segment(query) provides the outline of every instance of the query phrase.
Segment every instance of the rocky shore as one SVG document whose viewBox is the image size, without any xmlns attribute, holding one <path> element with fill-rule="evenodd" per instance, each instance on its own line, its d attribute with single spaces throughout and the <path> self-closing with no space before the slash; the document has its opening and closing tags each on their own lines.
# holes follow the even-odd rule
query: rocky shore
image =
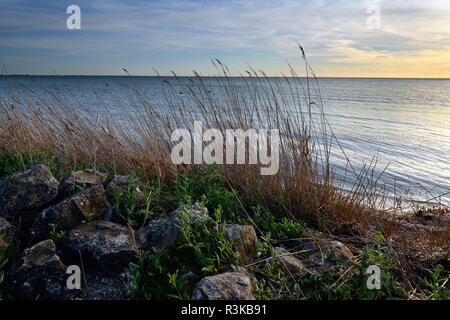
<svg viewBox="0 0 450 320">
<path fill-rule="evenodd" d="M 348 291 L 362 290 L 370 298 L 395 296 L 406 297 L 405 291 L 395 279 L 386 278 L 385 288 L 374 291 L 365 288 L 367 276 L 363 267 L 379 262 L 374 259 L 385 251 L 370 246 L 360 251 L 349 247 L 339 241 L 322 237 L 303 226 L 286 219 L 276 223 L 269 216 L 257 215 L 250 219 L 237 219 L 232 223 L 221 218 L 222 207 L 211 213 L 203 203 L 172 199 L 170 205 L 160 207 L 159 212 L 148 214 L 152 193 L 136 183 L 130 175 L 109 175 L 105 169 L 87 169 L 54 175 L 45 164 L 37 164 L 24 171 L 14 173 L 0 181 L 0 249 L 3 280 L 0 284 L 2 299 L 85 300 L 170 298 L 175 295 L 187 299 L 227 300 L 285 298 L 328 298 L 317 296 L 339 281 L 344 269 L 351 282 L 361 278 L 358 283 L 344 283 Z M 134 224 L 123 219 L 123 212 L 133 210 L 136 206 L 147 212 L 142 221 Z M 81 270 L 78 289 L 70 285 L 74 280 L 70 265 Z M 167 285 L 158 292 L 147 287 Z M 167 257 L 167 270 L 177 270 L 166 274 L 163 257 Z M 277 242 L 269 239 L 278 233 L 286 236 L 279 236 Z M 273 295 L 277 290 L 284 292 L 282 296 Z M 124 194 L 130 198 L 125 202 L 121 200 Z M 327 283 L 326 277 L 332 277 Z"/>
</svg>

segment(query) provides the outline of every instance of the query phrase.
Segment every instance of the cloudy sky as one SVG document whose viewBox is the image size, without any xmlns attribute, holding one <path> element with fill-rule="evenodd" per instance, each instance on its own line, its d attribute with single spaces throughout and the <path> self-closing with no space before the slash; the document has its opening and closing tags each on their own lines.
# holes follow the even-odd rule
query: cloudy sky
<svg viewBox="0 0 450 320">
<path fill-rule="evenodd" d="M 0 56 L 9 74 L 123 74 L 122 67 L 126 67 L 132 75 L 154 75 L 153 68 L 166 75 L 172 70 L 182 75 L 189 74 L 194 69 L 205 75 L 215 73 L 209 59 L 218 57 L 227 64 L 233 73 L 238 74 L 250 66 L 274 76 L 286 72 L 288 62 L 300 69 L 301 62 L 296 42 L 300 42 L 304 47 L 310 62 L 318 76 L 393 77 L 450 77 L 450 0 L 391 0 L 387 1 L 367 0 L 279 0 L 275 1 L 257 0 L 81 0 L 0 0 Z M 66 8 L 70 5 L 78 5 L 81 10 L 81 30 L 69 30 L 66 26 L 67 15 Z"/>
</svg>

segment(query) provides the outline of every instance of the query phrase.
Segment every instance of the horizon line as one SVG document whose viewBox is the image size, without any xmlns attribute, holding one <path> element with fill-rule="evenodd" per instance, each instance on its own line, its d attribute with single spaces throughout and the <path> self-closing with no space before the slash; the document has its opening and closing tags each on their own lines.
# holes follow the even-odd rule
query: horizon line
<svg viewBox="0 0 450 320">
<path fill-rule="evenodd" d="M 168 75 L 130 75 L 112 74 L 114 75 L 98 74 L 87 75 L 85 74 L 66 74 L 64 75 L 54 74 L 0 74 L 0 77 L 20 77 L 18 76 L 25 77 L 125 77 L 152 77 L 156 78 L 161 77 L 168 77 L 173 78 L 176 77 L 172 74 Z M 450 77 L 446 78 L 447 77 L 389 77 L 359 76 L 316 76 L 317 79 L 325 78 L 346 79 L 398 79 L 425 80 L 450 80 Z M 203 78 L 223 78 L 226 76 L 218 75 L 199 75 Z M 252 78 L 247 75 L 232 75 L 226 77 L 230 78 Z M 195 77 L 195 75 L 176 75 L 179 78 L 190 78 Z M 267 76 L 267 78 L 285 78 L 284 76 L 278 75 L 274 75 L 270 76 Z M 298 77 L 287 76 L 287 78 L 308 78 L 305 76 L 296 76 Z M 314 78 L 313 76 L 309 76 L 309 78 Z"/>
</svg>

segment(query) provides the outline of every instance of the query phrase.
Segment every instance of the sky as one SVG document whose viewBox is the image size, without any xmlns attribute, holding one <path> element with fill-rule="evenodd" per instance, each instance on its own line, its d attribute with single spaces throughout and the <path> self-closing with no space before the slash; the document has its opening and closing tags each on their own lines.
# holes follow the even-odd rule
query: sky
<svg viewBox="0 0 450 320">
<path fill-rule="evenodd" d="M 302 75 L 303 65 L 297 43 L 303 46 L 310 64 L 318 77 L 371 77 L 450 78 L 450 0 L 390 0 L 386 1 L 368 0 L 280 0 L 276 1 L 252 0 L 130 0 L 126 1 L 110 0 L 0 0 L 0 57 L 8 74 L 29 74 L 124 75 L 124 66 L 131 75 L 154 75 L 156 70 L 161 74 L 168 74 L 173 71 L 180 75 L 191 75 L 193 69 L 204 75 L 216 74 L 210 59 L 217 58 L 228 65 L 233 75 L 239 75 L 250 67 L 274 76 L 288 73 L 289 63 Z M 71 16 L 65 12 L 69 5 L 79 5 L 81 29 L 67 29 L 66 20 Z"/>
</svg>

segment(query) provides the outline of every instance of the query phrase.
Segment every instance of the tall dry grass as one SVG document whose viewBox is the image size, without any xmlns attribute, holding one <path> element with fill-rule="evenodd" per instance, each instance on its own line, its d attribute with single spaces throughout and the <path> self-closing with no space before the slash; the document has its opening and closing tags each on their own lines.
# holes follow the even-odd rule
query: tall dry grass
<svg viewBox="0 0 450 320">
<path fill-rule="evenodd" d="M 317 80 L 301 49 L 304 61 L 306 77 L 300 78 L 291 66 L 289 75 L 271 79 L 264 73 L 251 69 L 244 74 L 239 86 L 231 76 L 227 67 L 217 60 L 213 62 L 217 72 L 213 78 L 204 78 L 195 72 L 191 78 L 159 77 L 165 99 L 165 107 L 162 112 L 154 106 L 151 99 L 131 85 L 132 93 L 129 97 L 127 105 L 122 105 L 118 98 L 114 108 L 123 111 L 122 119 L 109 115 L 110 106 L 103 105 L 102 101 L 97 101 L 100 111 L 94 112 L 81 104 L 68 104 L 67 100 L 46 88 L 39 90 L 27 88 L 27 94 L 17 97 L 13 89 L 0 102 L 0 147 L 10 152 L 22 152 L 50 150 L 57 158 L 75 161 L 85 160 L 107 164 L 111 163 L 119 171 L 133 170 L 137 167 L 143 168 L 148 178 L 154 178 L 169 184 L 176 173 L 184 173 L 190 166 L 173 164 L 170 155 L 173 145 L 170 138 L 174 129 L 183 128 L 192 130 L 193 121 L 202 121 L 204 129 L 213 128 L 221 130 L 258 128 L 279 129 L 282 134 L 279 174 L 271 176 L 260 176 L 260 165 L 224 165 L 225 180 L 234 188 L 241 192 L 250 192 L 255 189 L 254 180 L 262 181 L 263 205 L 269 208 L 283 207 L 282 212 L 296 219 L 314 221 L 323 229 L 333 228 L 340 224 L 357 222 L 387 231 L 391 227 L 380 214 L 380 197 L 383 193 L 374 174 L 374 162 L 357 172 L 348 161 L 349 174 L 353 175 L 356 182 L 348 193 L 337 187 L 329 160 L 333 140 L 339 144 L 325 116 Z M 219 95 L 216 91 L 218 86 L 222 91 Z"/>
</svg>

